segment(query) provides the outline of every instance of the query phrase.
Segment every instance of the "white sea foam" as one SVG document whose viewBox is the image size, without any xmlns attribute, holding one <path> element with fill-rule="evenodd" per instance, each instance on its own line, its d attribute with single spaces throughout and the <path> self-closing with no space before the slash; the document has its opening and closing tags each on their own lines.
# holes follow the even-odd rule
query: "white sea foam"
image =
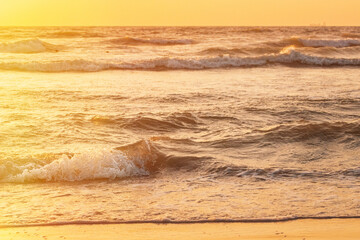
<svg viewBox="0 0 360 240">
<path fill-rule="evenodd" d="M 148 175 L 149 173 L 145 168 L 145 162 L 139 158 L 129 158 L 120 151 L 114 151 L 105 150 L 101 151 L 90 151 L 85 153 L 77 154 L 71 157 L 64 155 L 58 159 L 47 164 L 41 165 L 33 163 L 22 166 L 9 163 L 0 165 L 0 182 L 16 182 L 55 181 L 78 181 L 102 179 L 113 179 L 134 176 Z"/>
<path fill-rule="evenodd" d="M 0 46 L 0 52 L 7 53 L 38 53 L 50 51 L 55 51 L 59 50 L 59 46 L 55 45 L 42 41 L 38 39 L 31 39 L 27 40 L 23 40 L 14 42 L 6 43 L 1 43 Z"/>
</svg>

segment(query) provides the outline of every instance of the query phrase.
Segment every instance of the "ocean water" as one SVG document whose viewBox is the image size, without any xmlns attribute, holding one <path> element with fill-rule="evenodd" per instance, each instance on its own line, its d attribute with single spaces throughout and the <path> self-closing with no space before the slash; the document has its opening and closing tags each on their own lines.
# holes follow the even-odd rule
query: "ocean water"
<svg viewBox="0 0 360 240">
<path fill-rule="evenodd" d="M 360 27 L 76 27 L 8 28 L 2 27 L 0 34 L 0 225 L 62 224 L 67 223 L 251 221 L 273 221 L 285 219 L 335 217 L 360 217 Z"/>
</svg>

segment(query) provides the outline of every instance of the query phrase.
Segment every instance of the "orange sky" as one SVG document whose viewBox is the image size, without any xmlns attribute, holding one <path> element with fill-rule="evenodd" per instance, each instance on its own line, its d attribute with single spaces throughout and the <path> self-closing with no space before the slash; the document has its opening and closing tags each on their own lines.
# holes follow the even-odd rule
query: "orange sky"
<svg viewBox="0 0 360 240">
<path fill-rule="evenodd" d="M 131 26 L 184 25 L 238 25 L 242 26 L 261 25 L 306 25 L 326 22 L 327 25 L 360 25 L 360 0 L 1 0 L 0 9 L 0 26 L 38 26 L 67 25 L 108 25 Z"/>
</svg>

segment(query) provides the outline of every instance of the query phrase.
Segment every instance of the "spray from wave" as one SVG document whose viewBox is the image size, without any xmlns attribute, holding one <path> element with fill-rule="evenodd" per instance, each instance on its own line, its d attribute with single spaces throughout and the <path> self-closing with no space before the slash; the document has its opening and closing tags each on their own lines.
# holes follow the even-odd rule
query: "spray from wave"
<svg viewBox="0 0 360 240">
<path fill-rule="evenodd" d="M 27 40 L 23 40 L 14 42 L 6 43 L 1 43 L 0 46 L 0 52 L 5 53 L 34 53 L 51 52 L 55 52 L 61 50 L 61 46 L 56 45 L 45 42 L 38 39 L 31 39 Z"/>
</svg>

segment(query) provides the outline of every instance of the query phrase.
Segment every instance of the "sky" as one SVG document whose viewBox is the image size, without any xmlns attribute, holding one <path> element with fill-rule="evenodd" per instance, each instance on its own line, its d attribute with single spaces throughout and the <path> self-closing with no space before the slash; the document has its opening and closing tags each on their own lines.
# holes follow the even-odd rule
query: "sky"
<svg viewBox="0 0 360 240">
<path fill-rule="evenodd" d="M 312 24 L 345 25 L 360 26 L 360 0 L 0 0 L 0 26 L 127 26 L 221 26 L 225 25 L 236 26 L 304 26 Z"/>
</svg>

